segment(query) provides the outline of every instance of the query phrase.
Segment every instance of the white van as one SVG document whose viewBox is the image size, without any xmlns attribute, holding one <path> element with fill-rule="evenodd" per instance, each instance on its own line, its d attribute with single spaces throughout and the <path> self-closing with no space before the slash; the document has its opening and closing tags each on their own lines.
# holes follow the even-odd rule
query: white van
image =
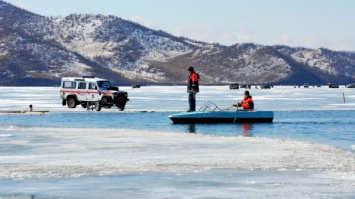
<svg viewBox="0 0 355 199">
<path fill-rule="evenodd" d="M 62 78 L 61 83 L 60 97 L 61 97 L 63 106 L 67 105 L 70 108 L 76 108 L 77 105 L 80 105 L 84 108 L 88 108 L 93 107 L 96 111 L 100 111 L 102 107 L 106 108 L 110 108 L 113 106 L 117 106 L 119 110 L 123 111 L 125 107 L 127 101 L 129 101 L 127 92 L 119 91 L 119 87 L 113 87 L 110 81 L 105 79 L 97 78 L 93 76 L 84 76 L 82 77 L 66 77 Z"/>
</svg>

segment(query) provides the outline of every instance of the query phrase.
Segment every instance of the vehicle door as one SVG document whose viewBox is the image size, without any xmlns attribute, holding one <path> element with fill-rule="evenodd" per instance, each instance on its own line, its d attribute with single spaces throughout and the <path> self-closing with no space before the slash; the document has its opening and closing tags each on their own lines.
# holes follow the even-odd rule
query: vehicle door
<svg viewBox="0 0 355 199">
<path fill-rule="evenodd" d="M 90 82 L 89 84 L 88 91 L 87 100 L 90 101 L 95 101 L 99 100 L 100 95 L 98 89 L 96 82 Z"/>
<path fill-rule="evenodd" d="M 79 82 L 78 85 L 78 92 L 77 97 L 78 101 L 86 101 L 87 97 L 87 83 L 85 82 Z"/>
</svg>

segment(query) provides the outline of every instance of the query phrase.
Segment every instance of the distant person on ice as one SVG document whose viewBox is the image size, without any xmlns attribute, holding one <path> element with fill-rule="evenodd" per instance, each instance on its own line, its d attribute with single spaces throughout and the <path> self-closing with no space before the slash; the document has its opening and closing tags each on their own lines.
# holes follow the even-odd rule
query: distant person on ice
<svg viewBox="0 0 355 199">
<path fill-rule="evenodd" d="M 200 92 L 199 91 L 199 85 L 198 80 L 199 82 L 199 77 L 198 73 L 195 72 L 193 67 L 191 65 L 188 69 L 188 70 L 190 74 L 188 78 L 187 92 L 189 93 L 189 99 L 188 97 L 189 105 L 189 110 L 188 108 L 187 112 L 195 111 L 196 109 L 196 93 Z"/>
<path fill-rule="evenodd" d="M 239 107 L 243 107 L 245 109 L 254 109 L 254 103 L 252 97 L 251 95 L 250 97 L 249 91 L 245 91 L 244 93 L 244 97 L 241 102 L 236 103 L 238 104 L 233 104 L 233 106 Z"/>
</svg>

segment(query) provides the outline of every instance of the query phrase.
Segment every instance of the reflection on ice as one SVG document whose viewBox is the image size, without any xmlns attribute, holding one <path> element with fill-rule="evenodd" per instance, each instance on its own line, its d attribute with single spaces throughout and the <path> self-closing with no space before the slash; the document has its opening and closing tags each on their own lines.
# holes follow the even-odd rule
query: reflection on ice
<svg viewBox="0 0 355 199">
<path fill-rule="evenodd" d="M 243 136 L 246 137 L 250 137 L 254 136 L 250 133 L 250 130 L 252 130 L 252 124 L 250 123 L 244 123 L 240 124 L 242 125 L 243 132 Z"/>
<path fill-rule="evenodd" d="M 196 129 L 196 124 L 187 124 L 188 127 L 187 132 L 190 133 L 196 133 L 197 132 Z"/>
</svg>

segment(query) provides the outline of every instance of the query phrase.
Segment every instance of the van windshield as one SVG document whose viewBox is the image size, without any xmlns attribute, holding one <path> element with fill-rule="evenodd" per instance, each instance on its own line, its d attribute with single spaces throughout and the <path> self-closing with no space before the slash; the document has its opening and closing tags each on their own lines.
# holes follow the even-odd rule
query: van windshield
<svg viewBox="0 0 355 199">
<path fill-rule="evenodd" d="M 110 81 L 98 81 L 97 84 L 99 88 L 103 88 L 107 89 L 111 87 L 111 85 Z"/>
</svg>

